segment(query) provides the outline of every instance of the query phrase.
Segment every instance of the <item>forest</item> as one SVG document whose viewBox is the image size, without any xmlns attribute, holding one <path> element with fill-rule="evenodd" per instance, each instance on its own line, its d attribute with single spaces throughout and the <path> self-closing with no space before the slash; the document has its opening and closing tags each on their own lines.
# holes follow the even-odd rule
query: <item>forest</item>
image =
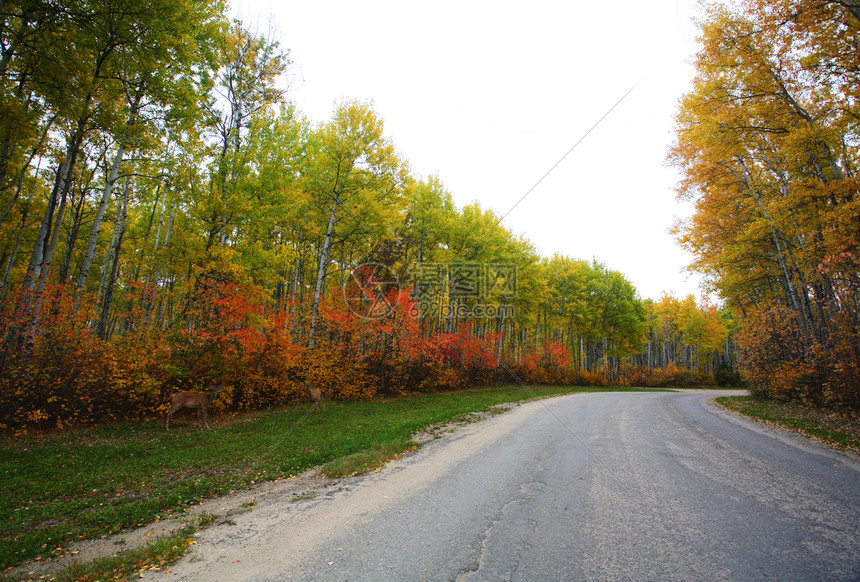
<svg viewBox="0 0 860 582">
<path fill-rule="evenodd" d="M 306 382 L 322 388 L 327 399 L 354 400 L 501 382 L 655 386 L 739 385 L 741 369 L 758 394 L 857 407 L 860 354 L 857 181 L 858 10 L 844 1 L 745 2 L 734 11 L 713 7 L 704 23 L 694 88 L 678 106 L 676 142 L 668 158 L 683 175 L 678 195 L 695 200 L 697 214 L 677 227 L 678 240 L 698 257 L 692 268 L 705 274 L 718 304 L 689 297 L 642 298 L 624 275 L 595 260 L 539 256 L 526 237 L 506 229 L 500 216 L 476 203 L 457 208 L 441 176 L 415 176 L 370 102 L 343 99 L 327 121 L 308 120 L 291 102 L 284 78 L 291 64 L 288 49 L 228 15 L 225 4 L 212 0 L 71 0 L 21 0 L 0 6 L 0 334 L 0 429 L 6 433 L 163 414 L 172 390 L 225 386 L 212 409 L 253 410 L 304 398 Z"/>
<path fill-rule="evenodd" d="M 692 267 L 707 276 L 708 283 L 740 321 L 737 351 L 754 395 L 831 407 L 860 408 L 860 202 L 857 173 L 860 120 L 860 3 L 853 0 L 746 0 L 733 7 L 713 5 L 701 25 L 701 49 L 695 60 L 694 89 L 684 97 L 678 110 L 676 140 L 669 159 L 684 175 L 678 194 L 695 202 L 696 212 L 690 221 L 677 226 L 679 241 L 697 257 Z"/>
</svg>

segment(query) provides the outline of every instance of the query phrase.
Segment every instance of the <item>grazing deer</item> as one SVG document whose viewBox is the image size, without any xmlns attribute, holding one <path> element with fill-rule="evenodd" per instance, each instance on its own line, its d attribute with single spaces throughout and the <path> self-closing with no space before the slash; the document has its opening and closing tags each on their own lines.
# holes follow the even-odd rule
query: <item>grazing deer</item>
<svg viewBox="0 0 860 582">
<path fill-rule="evenodd" d="M 198 420 L 202 412 L 204 426 L 208 429 L 207 414 L 208 407 L 217 396 L 222 386 L 216 386 L 212 385 L 208 393 L 188 392 L 176 392 L 171 396 L 172 406 L 167 412 L 164 419 L 164 426 L 165 430 L 169 430 L 169 419 L 172 415 L 183 407 L 197 409 Z"/>
<path fill-rule="evenodd" d="M 319 411 L 320 405 L 321 407 L 322 394 L 321 390 L 312 386 L 311 382 L 306 382 L 305 385 L 306 390 L 310 398 L 314 404 L 317 411 Z"/>
</svg>

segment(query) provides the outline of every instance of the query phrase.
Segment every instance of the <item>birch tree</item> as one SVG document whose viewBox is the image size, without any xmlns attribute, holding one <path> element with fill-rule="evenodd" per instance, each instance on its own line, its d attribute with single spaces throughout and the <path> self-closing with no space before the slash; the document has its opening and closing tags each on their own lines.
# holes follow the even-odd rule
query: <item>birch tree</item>
<svg viewBox="0 0 860 582">
<path fill-rule="evenodd" d="M 397 154 L 392 143 L 384 134 L 382 121 L 368 103 L 347 101 L 338 105 L 331 120 L 318 129 L 311 137 L 307 164 L 302 168 L 307 175 L 307 184 L 319 208 L 325 210 L 324 227 L 321 234 L 311 308 L 311 320 L 308 341 L 309 347 L 314 348 L 320 302 L 325 291 L 326 280 L 332 266 L 332 251 L 335 247 L 364 238 L 365 245 L 395 224 L 402 200 L 401 187 L 406 178 L 406 167 Z M 348 267 L 341 263 L 340 269 Z"/>
</svg>

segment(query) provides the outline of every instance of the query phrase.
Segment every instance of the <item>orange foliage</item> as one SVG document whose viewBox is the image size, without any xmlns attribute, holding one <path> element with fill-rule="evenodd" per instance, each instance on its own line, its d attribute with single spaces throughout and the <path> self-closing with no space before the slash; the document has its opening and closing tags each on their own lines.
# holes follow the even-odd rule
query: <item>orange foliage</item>
<svg viewBox="0 0 860 582">
<path fill-rule="evenodd" d="M 782 306 L 776 306 L 751 313 L 748 323 L 738 336 L 739 355 L 751 386 L 751 391 L 754 396 L 782 399 L 814 400 L 815 382 L 810 375 L 811 371 L 805 363 L 803 340 L 796 313 Z"/>
<path fill-rule="evenodd" d="M 18 343 L 7 344 L 0 371 L 0 428 L 15 431 L 31 426 L 54 428 L 77 424 L 141 418 L 163 414 L 172 390 L 203 390 L 212 383 L 225 386 L 220 397 L 213 402 L 211 411 L 258 409 L 306 399 L 306 381 L 322 389 L 326 398 L 351 401 L 416 392 L 458 389 L 500 381 L 512 382 L 508 370 L 528 384 L 583 384 L 604 386 L 609 383 L 605 374 L 573 370 L 567 348 L 549 341 L 514 361 L 498 362 L 499 334 L 477 335 L 468 323 L 451 333 L 423 334 L 409 292 L 392 291 L 388 298 L 389 311 L 372 319 L 355 313 L 334 293 L 320 302 L 319 339 L 313 351 L 304 346 L 302 305 L 289 304 L 272 311 L 267 298 L 254 286 L 209 270 L 186 288 L 184 306 L 171 327 L 162 331 L 150 326 L 102 341 L 91 332 L 93 313 L 75 307 L 70 290 L 59 287 L 47 289 L 39 329 L 29 353 Z M 689 375 L 671 367 L 665 371 L 648 371 L 645 385 L 690 385 Z M 641 370 L 623 367 L 616 382 L 638 386 Z M 2 317 L 4 335 L 9 336 L 15 321 L 9 312 Z"/>
</svg>

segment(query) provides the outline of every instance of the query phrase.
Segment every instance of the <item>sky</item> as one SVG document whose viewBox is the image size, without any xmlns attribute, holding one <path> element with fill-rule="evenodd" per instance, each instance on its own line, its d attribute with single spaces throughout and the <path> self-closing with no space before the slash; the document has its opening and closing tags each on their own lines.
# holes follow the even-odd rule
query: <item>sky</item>
<svg viewBox="0 0 860 582">
<path fill-rule="evenodd" d="M 674 188 L 681 176 L 664 162 L 673 138 L 673 117 L 680 97 L 691 88 L 697 30 L 692 19 L 700 14 L 696 0 L 617 0 L 611 3 L 547 0 L 523 2 L 455 0 L 409 1 L 231 0 L 232 15 L 280 42 L 291 56 L 288 97 L 312 123 L 326 122 L 341 99 L 371 100 L 389 136 L 417 176 L 438 175 L 459 208 L 474 201 L 504 217 L 502 225 L 530 240 L 542 257 L 557 253 L 579 259 L 595 259 L 628 277 L 643 298 L 657 299 L 665 293 L 701 296 L 700 278 L 683 270 L 691 260 L 668 231 L 677 220 L 690 216 L 691 206 L 676 200 Z M 536 183 L 564 157 L 535 188 Z"/>
</svg>

